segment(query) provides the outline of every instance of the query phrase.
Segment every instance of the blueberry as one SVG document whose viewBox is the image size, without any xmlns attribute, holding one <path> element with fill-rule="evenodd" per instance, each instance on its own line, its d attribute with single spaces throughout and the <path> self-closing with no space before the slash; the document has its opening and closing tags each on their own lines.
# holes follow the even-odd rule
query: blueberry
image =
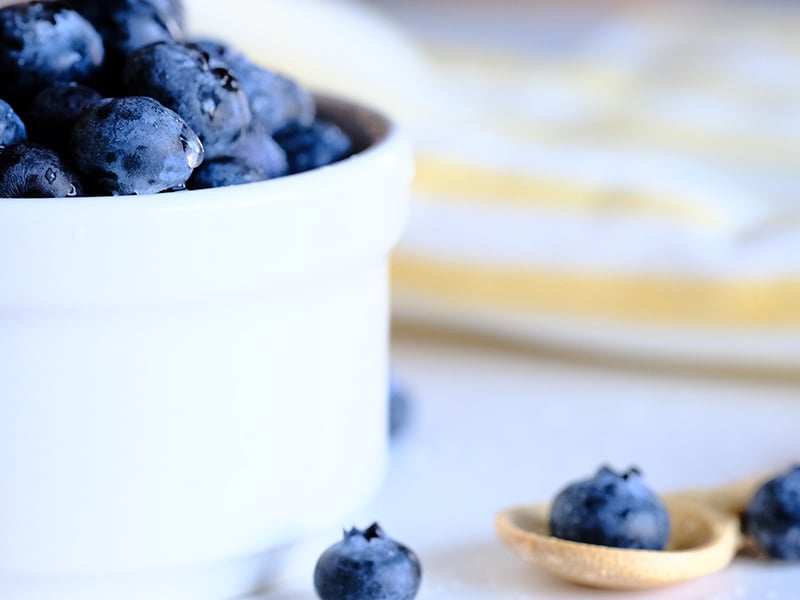
<svg viewBox="0 0 800 600">
<path fill-rule="evenodd" d="M 69 197 L 80 195 L 83 191 L 79 178 L 65 163 L 56 152 L 48 148 L 26 142 L 21 142 L 7 147 L 0 151 L 0 198 Z"/>
<path fill-rule="evenodd" d="M 743 516 L 744 531 L 767 555 L 773 558 L 787 560 L 800 560 L 800 466 L 795 466 L 786 472 L 768 481 L 758 489 L 750 501 Z"/>
<path fill-rule="evenodd" d="M 233 144 L 229 155 L 204 161 L 193 173 L 186 186 L 190 189 L 197 189 L 226 186 L 261 181 L 285 175 L 288 169 L 285 153 L 270 136 L 250 133 L 243 136 Z"/>
<path fill-rule="evenodd" d="M 410 549 L 388 537 L 375 522 L 363 532 L 355 528 L 345 532 L 342 540 L 326 549 L 317 561 L 314 573 L 314 586 L 321 600 L 411 600 L 417 595 L 421 581 L 421 566 L 418 558 Z"/>
<path fill-rule="evenodd" d="M 101 100 L 102 96 L 95 90 L 89 87 L 73 83 L 57 83 L 39 91 L 33 98 L 26 112 L 26 120 L 29 124 L 30 136 L 32 140 L 65 153 L 69 151 L 69 144 L 72 128 L 84 108 Z"/>
<path fill-rule="evenodd" d="M 222 43 L 208 40 L 201 40 L 195 43 L 209 55 L 212 65 L 217 63 L 230 69 L 239 82 L 248 99 L 252 115 L 252 128 L 270 134 L 289 127 L 300 126 L 310 126 L 315 118 L 316 108 L 314 99 L 311 93 L 292 79 L 259 66 L 252 62 L 243 54 Z"/>
<path fill-rule="evenodd" d="M 72 136 L 73 155 L 79 170 L 87 181 L 93 182 L 97 192 L 116 195 L 133 194 L 146 194 L 183 188 L 192 171 L 203 161 L 203 147 L 198 137 L 180 116 L 150 97 L 126 97 L 102 100 L 85 108 L 73 129 Z"/>
<path fill-rule="evenodd" d="M 346 157 L 351 151 L 351 142 L 347 135 L 335 124 L 317 119 L 311 126 L 306 127 L 297 125 L 283 130 L 275 134 L 275 139 L 286 153 L 289 164 L 290 173 L 299 173 L 327 165 Z"/>
<path fill-rule="evenodd" d="M 104 47 L 100 36 L 90 23 L 77 12 L 60 1 L 36 1 L 11 5 L 0 10 L 0 74 L 5 90 L 14 94 L 16 101 L 22 99 L 44 86 L 60 81 L 84 81 L 102 64 L 104 57 Z"/>
<path fill-rule="evenodd" d="M 9 104 L 3 100 L 0 100 L 0 148 L 8 145 L 27 140 L 27 134 L 26 128 L 23 122 L 17 114 Z"/>
<path fill-rule="evenodd" d="M 129 56 L 122 73 L 123 85 L 129 94 L 151 96 L 180 115 L 198 135 L 203 143 L 207 159 L 229 155 L 231 145 L 249 128 L 251 117 L 248 102 L 237 81 L 230 72 L 221 67 L 212 68 L 208 60 L 208 55 L 195 46 L 176 42 L 158 42 L 138 49 Z"/>
<path fill-rule="evenodd" d="M 141 47 L 159 41 L 183 40 L 185 21 L 183 4 L 178 0 L 72 0 L 72 5 L 97 28 L 103 38 L 112 70 L 120 68 L 128 54 Z"/>
<path fill-rule="evenodd" d="M 638 470 L 633 469 L 621 474 L 603 466 L 593 477 L 570 484 L 557 495 L 552 504 L 550 518 L 550 531 L 554 537 L 573 541 L 614 547 L 659 550 L 666 546 L 670 533 L 670 521 L 668 513 L 662 502 L 645 484 Z"/>
<path fill-rule="evenodd" d="M 395 373 L 391 373 L 389 380 L 389 392 L 388 396 L 389 408 L 389 433 L 391 437 L 396 437 L 404 430 L 407 425 L 410 418 L 411 406 L 409 393 L 405 385 Z"/>
</svg>

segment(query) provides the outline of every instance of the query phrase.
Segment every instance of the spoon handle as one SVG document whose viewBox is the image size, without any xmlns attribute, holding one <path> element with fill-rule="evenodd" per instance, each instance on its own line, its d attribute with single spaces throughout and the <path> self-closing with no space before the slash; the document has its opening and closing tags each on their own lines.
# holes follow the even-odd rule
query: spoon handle
<svg viewBox="0 0 800 600">
<path fill-rule="evenodd" d="M 750 500 L 759 487 L 768 479 L 770 475 L 760 475 L 714 487 L 685 490 L 665 495 L 669 498 L 684 499 L 704 504 L 726 513 L 738 516 L 743 513 Z"/>
</svg>

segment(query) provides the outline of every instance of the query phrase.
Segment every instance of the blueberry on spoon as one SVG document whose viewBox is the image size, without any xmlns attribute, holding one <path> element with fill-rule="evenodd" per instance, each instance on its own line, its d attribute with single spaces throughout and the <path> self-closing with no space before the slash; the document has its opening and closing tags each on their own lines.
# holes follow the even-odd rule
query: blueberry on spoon
<svg viewBox="0 0 800 600">
<path fill-rule="evenodd" d="M 571 483 L 558 494 L 552 504 L 550 516 L 550 531 L 554 537 L 584 543 L 623 548 L 661 550 L 666 546 L 670 535 L 670 519 L 666 508 L 657 495 L 646 486 L 638 469 L 631 469 L 624 473 L 618 473 L 607 467 L 601 467 L 593 477 Z"/>
<path fill-rule="evenodd" d="M 800 560 L 800 464 L 786 472 L 764 483 L 755 493 L 749 503 L 743 516 L 744 532 L 754 541 L 758 548 L 765 552 L 769 557 L 784 560 Z"/>
</svg>

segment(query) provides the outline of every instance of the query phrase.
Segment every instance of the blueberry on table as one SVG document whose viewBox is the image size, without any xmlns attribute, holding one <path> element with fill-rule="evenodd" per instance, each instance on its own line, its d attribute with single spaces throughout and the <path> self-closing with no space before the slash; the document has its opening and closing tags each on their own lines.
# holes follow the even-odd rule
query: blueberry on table
<svg viewBox="0 0 800 600">
<path fill-rule="evenodd" d="M 421 581 L 421 565 L 415 553 L 405 546 L 388 537 L 376 522 L 365 530 L 352 529 L 344 532 L 343 539 L 326 549 L 319 558 L 314 571 L 314 585 L 317 593 L 322 600 L 412 600 L 418 592 Z"/>
<path fill-rule="evenodd" d="M 750 501 L 743 516 L 744 531 L 755 543 L 763 551 L 771 558 L 786 560 L 800 560 L 800 466 L 795 466 L 788 471 L 768 481 L 759 488 Z"/>
<path fill-rule="evenodd" d="M 389 392 L 388 396 L 389 418 L 389 434 L 391 438 L 397 437 L 406 427 L 410 419 L 411 403 L 408 390 L 403 382 L 395 373 L 391 373 L 389 380 Z"/>
<path fill-rule="evenodd" d="M 74 83 L 56 83 L 41 90 L 34 96 L 25 113 L 31 140 L 66 153 L 69 151 L 69 144 L 72 128 L 82 112 L 86 107 L 99 101 L 103 98 L 97 91 L 92 88 Z"/>
<path fill-rule="evenodd" d="M 285 153 L 275 141 L 268 135 L 249 133 L 244 135 L 232 144 L 228 155 L 204 161 L 193 173 L 187 184 L 188 189 L 198 189 L 227 186 L 261 181 L 285 175 L 289 169 Z"/>
<path fill-rule="evenodd" d="M 27 140 L 27 132 L 24 123 L 10 105 L 3 100 L 0 100 L 0 148 Z"/>
<path fill-rule="evenodd" d="M 0 151 L 0 198 L 74 197 L 82 194 L 82 186 L 79 178 L 65 163 L 56 152 L 48 148 L 26 142 L 21 142 L 9 146 Z"/>
<path fill-rule="evenodd" d="M 632 469 L 624 473 L 618 473 L 607 467 L 601 467 L 593 477 L 571 483 L 560 492 L 552 502 L 550 516 L 550 532 L 554 537 L 578 542 L 623 548 L 661 550 L 667 545 L 670 533 L 670 520 L 667 510 L 659 498 L 645 484 L 639 470 Z"/>
<path fill-rule="evenodd" d="M 237 79 L 248 100 L 252 115 L 251 129 L 271 134 L 283 129 L 296 126 L 307 127 L 313 123 L 316 112 L 316 104 L 310 92 L 294 80 L 276 72 L 264 68 L 252 62 L 243 54 L 222 43 L 208 40 L 199 40 L 195 44 L 209 55 L 212 66 L 218 64 L 229 69 Z"/>
<path fill-rule="evenodd" d="M 129 97 L 105 99 L 91 105 L 84 110 L 73 128 L 71 140 L 74 160 L 85 181 L 95 192 L 115 195 L 146 194 L 183 188 L 192 171 L 203 161 L 203 147 L 198 137 L 180 116 L 150 97 Z"/>
<path fill-rule="evenodd" d="M 41 87 L 60 81 L 85 81 L 103 64 L 104 49 L 101 37 L 91 24 L 76 11 L 59 1 L 35 1 L 18 4 L 13 4 L 0 9 L 0 79 L 3 83 L 3 94 L 13 94 L 15 100 L 21 100 Z"/>
<path fill-rule="evenodd" d="M 289 165 L 289 173 L 300 173 L 331 164 L 345 157 L 350 153 L 352 146 L 350 139 L 336 124 L 325 121 L 317 120 L 310 126 L 294 125 L 275 134 L 274 138 L 286 153 Z"/>
<path fill-rule="evenodd" d="M 158 42 L 138 49 L 129 56 L 122 73 L 123 87 L 132 95 L 150 96 L 180 115 L 198 135 L 203 143 L 207 159 L 228 155 L 232 144 L 247 131 L 252 121 L 248 101 L 234 76 L 226 68 L 210 66 L 207 54 L 195 46 L 176 42 Z"/>
</svg>

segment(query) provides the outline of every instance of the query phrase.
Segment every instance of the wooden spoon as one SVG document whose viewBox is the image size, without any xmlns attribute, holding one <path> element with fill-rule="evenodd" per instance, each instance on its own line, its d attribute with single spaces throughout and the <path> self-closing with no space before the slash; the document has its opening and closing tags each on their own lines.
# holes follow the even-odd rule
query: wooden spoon
<svg viewBox="0 0 800 600">
<path fill-rule="evenodd" d="M 765 478 L 759 477 L 708 490 L 695 490 L 665 495 L 663 499 L 670 514 L 672 525 L 671 538 L 667 549 L 660 551 L 615 548 L 563 540 L 549 535 L 549 503 L 544 503 L 507 509 L 497 514 L 494 524 L 499 538 L 522 558 L 566 580 L 588 586 L 612 589 L 631 589 L 652 587 L 679 582 L 721 570 L 729 564 L 742 544 L 739 515 L 752 495 Z"/>
</svg>

